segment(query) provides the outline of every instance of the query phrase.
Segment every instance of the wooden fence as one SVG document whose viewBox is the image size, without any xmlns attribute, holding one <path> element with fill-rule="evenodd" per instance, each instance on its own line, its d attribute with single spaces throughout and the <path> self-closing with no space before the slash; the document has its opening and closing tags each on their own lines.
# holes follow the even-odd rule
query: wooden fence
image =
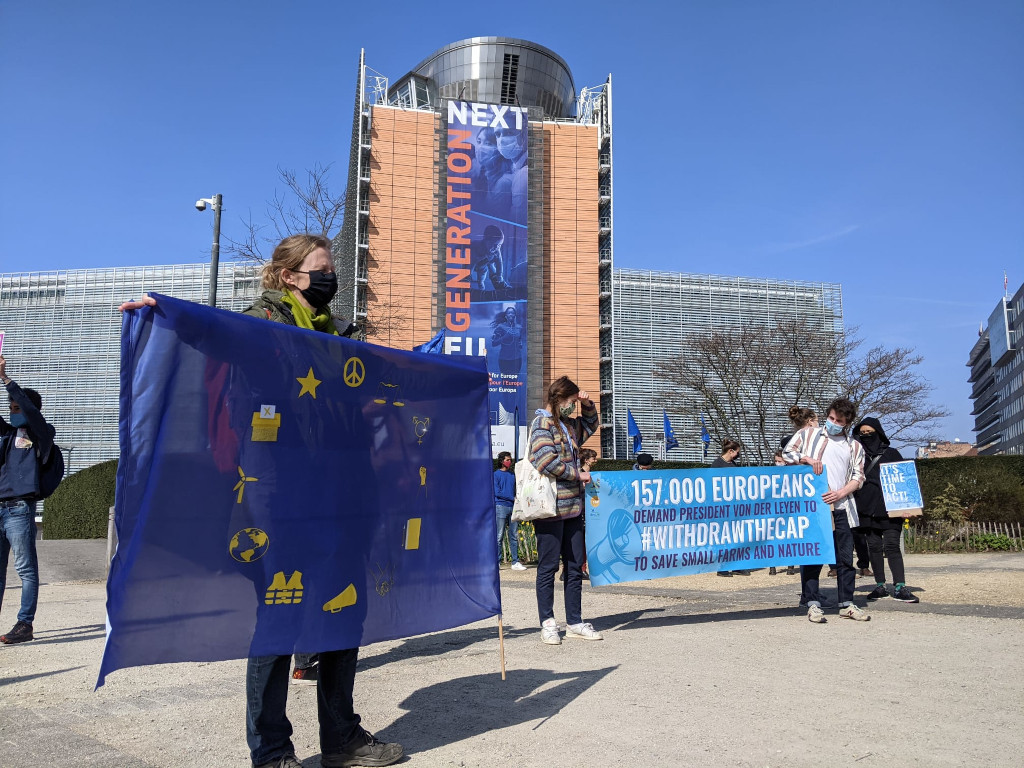
<svg viewBox="0 0 1024 768">
<path fill-rule="evenodd" d="M 910 525 L 905 532 L 904 546 L 907 552 L 915 553 L 930 552 L 1024 551 L 1024 532 L 1020 523 L 968 522 L 958 524 L 947 521 L 921 521 Z"/>
</svg>

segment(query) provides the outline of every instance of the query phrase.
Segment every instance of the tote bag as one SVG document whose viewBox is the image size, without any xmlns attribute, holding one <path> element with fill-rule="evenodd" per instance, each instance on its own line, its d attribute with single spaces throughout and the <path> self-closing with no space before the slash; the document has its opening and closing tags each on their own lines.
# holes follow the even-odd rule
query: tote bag
<svg viewBox="0 0 1024 768">
<path fill-rule="evenodd" d="M 555 479 L 540 473 L 527 458 L 523 458 L 515 464 L 516 496 L 513 509 L 512 520 L 518 522 L 557 517 L 557 511 Z"/>
</svg>

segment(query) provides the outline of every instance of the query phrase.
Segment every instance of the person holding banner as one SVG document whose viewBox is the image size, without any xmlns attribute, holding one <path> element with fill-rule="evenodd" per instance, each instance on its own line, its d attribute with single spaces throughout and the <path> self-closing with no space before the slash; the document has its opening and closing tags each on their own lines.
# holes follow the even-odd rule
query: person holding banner
<svg viewBox="0 0 1024 768">
<path fill-rule="evenodd" d="M 808 427 L 801 430 L 787 443 L 784 454 L 787 464 L 808 464 L 818 475 L 827 470 L 829 491 L 821 497 L 832 509 L 834 545 L 838 569 L 838 591 L 839 617 L 868 622 L 871 616 L 853 603 L 856 576 L 853 564 L 853 540 L 852 529 L 859 524 L 856 503 L 852 494 L 864 484 L 864 451 L 860 443 L 849 436 L 848 431 L 856 416 L 856 406 L 846 398 L 837 398 L 829 405 L 828 416 L 823 428 Z M 808 605 L 808 619 L 813 623 L 825 623 L 819 581 L 822 565 L 801 566 L 801 605 Z"/>
<path fill-rule="evenodd" d="M 587 394 L 565 375 L 550 383 L 547 391 L 546 408 L 537 410 L 530 431 L 528 459 L 538 472 L 555 479 L 557 513 L 555 517 L 536 519 L 534 523 L 537 538 L 538 562 L 536 588 L 542 642 L 551 645 L 562 644 L 554 614 L 554 583 L 560 556 L 565 561 L 567 573 L 564 589 L 564 602 L 567 626 L 566 637 L 588 640 L 602 640 L 602 635 L 582 619 L 582 587 L 585 552 L 583 520 L 584 489 L 591 480 L 590 473 L 580 466 L 580 445 L 598 430 L 599 419 L 596 407 Z M 578 401 L 581 415 L 572 417 Z"/>
<path fill-rule="evenodd" d="M 874 591 L 868 595 L 867 600 L 872 601 L 890 597 L 885 581 L 885 559 L 888 559 L 893 578 L 893 598 L 899 602 L 918 603 L 919 599 L 906 588 L 905 580 L 904 560 L 899 541 L 906 518 L 889 516 L 885 504 L 880 477 L 880 464 L 903 461 L 901 454 L 891 446 L 879 420 L 869 417 L 857 424 L 855 431 L 856 438 L 864 448 L 867 465 L 864 484 L 855 494 L 861 528 L 866 534 L 872 569 L 876 584 Z"/>
<path fill-rule="evenodd" d="M 736 461 L 740 453 L 742 445 L 737 441 L 727 437 L 722 443 L 722 450 L 719 457 L 712 461 L 711 468 L 725 468 L 729 467 L 733 468 L 737 467 Z M 740 575 L 749 576 L 752 571 L 745 569 L 739 569 L 735 570 L 719 570 L 716 575 L 723 577 L 731 577 L 734 575 Z"/>
<path fill-rule="evenodd" d="M 263 293 L 244 314 L 334 335 L 341 335 L 345 329 L 331 314 L 329 305 L 337 289 L 329 239 L 318 235 L 298 234 L 284 238 L 276 247 L 262 274 Z M 342 766 L 387 766 L 399 761 L 405 754 L 400 744 L 382 742 L 360 726 L 360 716 L 354 712 L 353 694 L 358 648 L 319 652 L 317 670 L 317 700 L 323 768 L 338 768 Z M 300 768 L 291 739 L 293 730 L 286 713 L 291 661 L 291 655 L 249 657 L 246 676 L 246 736 L 254 768 Z M 121 304 L 121 311 L 156 305 L 156 300 L 147 296 L 142 300 Z"/>
</svg>

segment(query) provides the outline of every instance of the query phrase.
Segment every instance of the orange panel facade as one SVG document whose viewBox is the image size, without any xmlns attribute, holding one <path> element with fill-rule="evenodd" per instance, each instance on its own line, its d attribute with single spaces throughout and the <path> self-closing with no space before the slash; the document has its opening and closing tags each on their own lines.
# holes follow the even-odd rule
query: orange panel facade
<svg viewBox="0 0 1024 768">
<path fill-rule="evenodd" d="M 598 132 L 595 126 L 544 122 L 545 173 L 544 266 L 545 271 L 544 320 L 545 324 L 544 365 L 547 381 L 566 374 L 591 395 L 600 412 L 598 232 Z M 585 445 L 600 453 L 600 438 L 596 434 Z"/>
<path fill-rule="evenodd" d="M 435 262 L 435 222 L 438 214 L 436 190 L 438 182 L 435 161 L 437 149 L 436 120 L 434 114 L 376 106 L 373 110 L 371 128 L 369 245 L 368 252 L 368 308 L 372 324 L 366 340 L 379 344 L 407 350 L 430 339 L 433 334 L 433 298 L 437 289 Z"/>
</svg>

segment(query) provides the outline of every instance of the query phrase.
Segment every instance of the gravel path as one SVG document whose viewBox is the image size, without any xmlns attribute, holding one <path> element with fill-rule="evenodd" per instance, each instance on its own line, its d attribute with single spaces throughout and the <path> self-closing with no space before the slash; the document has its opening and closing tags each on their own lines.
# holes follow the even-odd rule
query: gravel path
<svg viewBox="0 0 1024 768">
<path fill-rule="evenodd" d="M 1024 553 L 980 555 L 925 555 L 908 557 L 910 585 L 923 601 L 917 606 L 884 601 L 870 605 L 872 622 L 841 621 L 832 610 L 825 625 L 811 625 L 795 606 L 799 577 L 759 573 L 729 579 L 708 575 L 585 590 L 584 613 L 607 638 L 602 643 L 568 640 L 556 648 L 539 643 L 532 573 L 502 572 L 508 680 L 500 681 L 495 620 L 428 636 L 370 646 L 362 651 L 355 696 L 366 726 L 406 745 L 408 766 L 688 765 L 797 768 L 803 766 L 1018 766 L 1024 745 L 1024 699 L 1020 661 L 1024 637 Z M 42 588 L 36 642 L 0 648 L 0 766 L 243 767 L 249 764 L 244 738 L 244 661 L 167 665 L 115 672 L 102 690 L 93 691 L 104 635 L 104 584 L 76 581 L 47 584 Z M 290 701 L 296 745 L 305 768 L 319 767 L 314 688 L 292 687 Z M 0 624 L 12 624 L 19 595 L 16 576 L 9 584 Z"/>
</svg>

